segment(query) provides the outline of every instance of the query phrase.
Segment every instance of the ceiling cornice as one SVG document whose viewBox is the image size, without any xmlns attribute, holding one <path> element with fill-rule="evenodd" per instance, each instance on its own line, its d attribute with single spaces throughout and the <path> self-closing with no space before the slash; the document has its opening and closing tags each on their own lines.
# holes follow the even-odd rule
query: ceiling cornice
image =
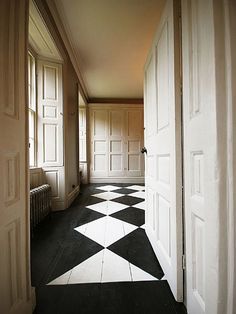
<svg viewBox="0 0 236 314">
<path fill-rule="evenodd" d="M 128 98 L 89 98 L 88 101 L 88 103 L 105 104 L 143 104 L 143 100 L 142 98 L 138 99 L 139 98 L 132 99 Z"/>
<path fill-rule="evenodd" d="M 74 68 L 78 77 L 82 90 L 83 93 L 86 99 L 87 100 L 88 100 L 88 96 L 87 89 L 84 82 L 81 72 L 79 68 L 79 61 L 74 49 L 71 43 L 71 41 L 68 35 L 68 33 L 65 29 L 60 17 L 56 6 L 54 0 L 46 0 L 46 2 L 54 20 L 64 44 L 66 48 L 71 61 Z"/>
</svg>

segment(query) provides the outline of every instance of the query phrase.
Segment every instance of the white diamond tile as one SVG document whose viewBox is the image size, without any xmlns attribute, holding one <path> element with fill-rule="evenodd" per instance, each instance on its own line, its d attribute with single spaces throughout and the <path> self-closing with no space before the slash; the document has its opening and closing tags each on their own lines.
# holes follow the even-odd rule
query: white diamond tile
<svg viewBox="0 0 236 314">
<path fill-rule="evenodd" d="M 124 209 L 129 207 L 130 206 L 126 205 L 116 202 L 110 201 L 105 201 L 93 205 L 87 206 L 86 207 L 90 209 L 101 213 L 106 215 L 110 215 L 116 212 Z"/>
<path fill-rule="evenodd" d="M 125 209 L 129 207 L 128 205 L 122 204 L 117 202 L 109 201 L 108 204 L 108 210 L 107 215 L 110 215 L 118 211 Z"/>
<path fill-rule="evenodd" d="M 102 282 L 112 282 L 117 281 L 115 282 L 131 281 L 131 277 L 129 263 L 128 261 L 114 253 L 109 250 L 105 250 L 104 255 L 103 267 L 102 272 Z"/>
<path fill-rule="evenodd" d="M 64 274 L 60 276 L 47 285 L 61 285 L 72 284 L 95 283 L 104 282 L 137 281 L 144 281 L 159 280 L 136 266 L 130 263 L 125 259 L 107 249 L 104 249 L 89 258 L 73 268 Z"/>
<path fill-rule="evenodd" d="M 123 226 L 125 235 L 129 234 L 130 233 L 139 227 L 136 226 L 128 223 L 123 222 Z"/>
<path fill-rule="evenodd" d="M 86 223 L 86 228 L 84 228 L 85 225 L 81 226 L 78 227 L 74 229 L 89 238 L 103 246 L 106 247 L 117 241 L 129 233 L 136 229 L 138 227 L 128 223 L 127 223 L 109 216 L 104 217 L 91 222 L 87 224 Z"/>
<path fill-rule="evenodd" d="M 58 277 L 49 283 L 47 284 L 50 285 L 64 285 L 68 284 L 68 283 L 72 270 L 69 270 L 69 271 Z"/>
<path fill-rule="evenodd" d="M 145 225 L 144 223 L 142 226 L 139 227 L 145 230 Z"/>
<path fill-rule="evenodd" d="M 145 190 L 145 186 L 133 185 L 126 188 L 129 189 L 140 191 L 144 191 Z"/>
<path fill-rule="evenodd" d="M 137 229 L 137 226 L 131 224 L 114 218 L 112 217 L 107 216 L 107 222 L 105 238 L 105 247 L 107 247 L 113 243 L 117 241 L 134 230 Z"/>
<path fill-rule="evenodd" d="M 123 228 L 123 224 L 121 220 L 118 220 L 108 216 L 109 217 L 106 217 L 111 219 L 107 219 L 106 230 L 105 242 L 104 247 L 107 247 L 118 240 L 125 236 L 124 230 Z"/>
<path fill-rule="evenodd" d="M 141 198 L 145 199 L 145 192 L 143 191 L 137 191 L 139 192 L 135 192 L 128 195 L 130 196 L 137 197 L 137 198 Z"/>
<path fill-rule="evenodd" d="M 104 250 L 102 250 L 91 257 L 84 261 L 80 264 L 72 269 L 68 284 L 87 283 L 92 283 L 101 282 L 102 268 L 102 264 L 103 260 Z"/>
<path fill-rule="evenodd" d="M 106 215 L 107 214 L 108 202 L 109 201 L 105 201 L 103 202 L 97 203 L 93 205 L 87 206 L 86 207 L 90 209 Z"/>
<path fill-rule="evenodd" d="M 78 227 L 73 230 L 77 230 L 76 231 L 81 233 L 87 237 L 100 244 L 103 246 L 104 246 L 105 238 L 106 222 L 106 218 L 108 217 L 104 217 L 93 221 L 89 223 Z M 86 227 L 86 228 L 83 227 L 87 226 Z"/>
<path fill-rule="evenodd" d="M 124 195 L 119 193 L 113 192 L 102 192 L 104 193 L 100 193 L 92 195 L 92 196 L 106 200 L 111 200 L 122 196 Z"/>
<path fill-rule="evenodd" d="M 144 271 L 136 266 L 130 263 L 130 266 L 132 278 L 133 281 L 154 281 L 159 280 L 148 273 Z"/>
<path fill-rule="evenodd" d="M 78 228 L 80 233 L 85 234 L 85 232 L 86 234 L 87 224 L 83 224 L 85 225 L 82 225 L 74 229 L 74 230 L 79 231 L 77 230 Z"/>
<path fill-rule="evenodd" d="M 145 201 L 143 201 L 141 202 L 136 204 L 131 207 L 133 207 L 145 210 Z"/>
<path fill-rule="evenodd" d="M 96 189 L 98 189 L 106 191 L 113 191 L 119 189 L 120 189 L 120 187 L 109 185 L 105 185 L 107 186 L 96 187 Z"/>
</svg>

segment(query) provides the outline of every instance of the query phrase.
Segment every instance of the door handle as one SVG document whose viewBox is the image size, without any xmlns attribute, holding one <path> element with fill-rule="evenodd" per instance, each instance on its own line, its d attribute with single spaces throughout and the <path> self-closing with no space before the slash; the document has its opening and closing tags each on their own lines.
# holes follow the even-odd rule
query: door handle
<svg viewBox="0 0 236 314">
<path fill-rule="evenodd" d="M 146 147 L 143 147 L 141 150 L 141 151 L 142 154 L 146 153 L 147 155 L 147 151 Z"/>
</svg>

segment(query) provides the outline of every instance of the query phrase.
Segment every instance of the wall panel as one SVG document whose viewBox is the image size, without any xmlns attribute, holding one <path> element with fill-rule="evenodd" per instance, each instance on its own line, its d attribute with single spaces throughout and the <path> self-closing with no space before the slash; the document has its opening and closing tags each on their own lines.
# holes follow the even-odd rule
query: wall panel
<svg viewBox="0 0 236 314">
<path fill-rule="evenodd" d="M 111 182 L 117 179 L 123 179 L 127 181 L 134 182 L 138 180 L 143 182 L 144 162 L 143 157 L 140 152 L 143 142 L 143 110 L 142 106 L 119 105 L 118 109 L 112 105 L 108 106 L 101 106 L 93 104 L 94 105 L 90 105 L 91 146 L 90 150 L 91 154 L 91 165 L 90 170 L 92 182 Z"/>
</svg>

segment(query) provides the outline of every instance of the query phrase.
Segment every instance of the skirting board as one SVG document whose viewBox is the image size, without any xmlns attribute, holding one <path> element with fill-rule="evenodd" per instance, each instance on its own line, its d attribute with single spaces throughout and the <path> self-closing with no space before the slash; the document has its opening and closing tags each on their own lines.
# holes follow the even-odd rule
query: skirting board
<svg viewBox="0 0 236 314">
<path fill-rule="evenodd" d="M 53 200 L 52 198 L 52 211 L 59 211 L 66 210 L 71 204 L 77 196 L 78 195 L 80 190 L 80 186 L 78 185 L 73 191 L 68 194 L 67 198 L 63 201 Z"/>
<path fill-rule="evenodd" d="M 80 191 L 80 185 L 79 185 L 75 187 L 73 191 L 68 194 L 67 201 L 67 208 L 69 207 L 74 200 L 78 195 Z"/>
<path fill-rule="evenodd" d="M 67 208 L 66 203 L 65 201 L 57 201 L 52 199 L 52 211 L 61 211 L 66 209 Z"/>
<path fill-rule="evenodd" d="M 118 178 L 114 177 L 104 178 L 99 178 L 91 177 L 90 179 L 90 183 L 129 183 L 137 183 L 144 184 L 144 177 L 139 177 L 127 178 Z"/>
</svg>

